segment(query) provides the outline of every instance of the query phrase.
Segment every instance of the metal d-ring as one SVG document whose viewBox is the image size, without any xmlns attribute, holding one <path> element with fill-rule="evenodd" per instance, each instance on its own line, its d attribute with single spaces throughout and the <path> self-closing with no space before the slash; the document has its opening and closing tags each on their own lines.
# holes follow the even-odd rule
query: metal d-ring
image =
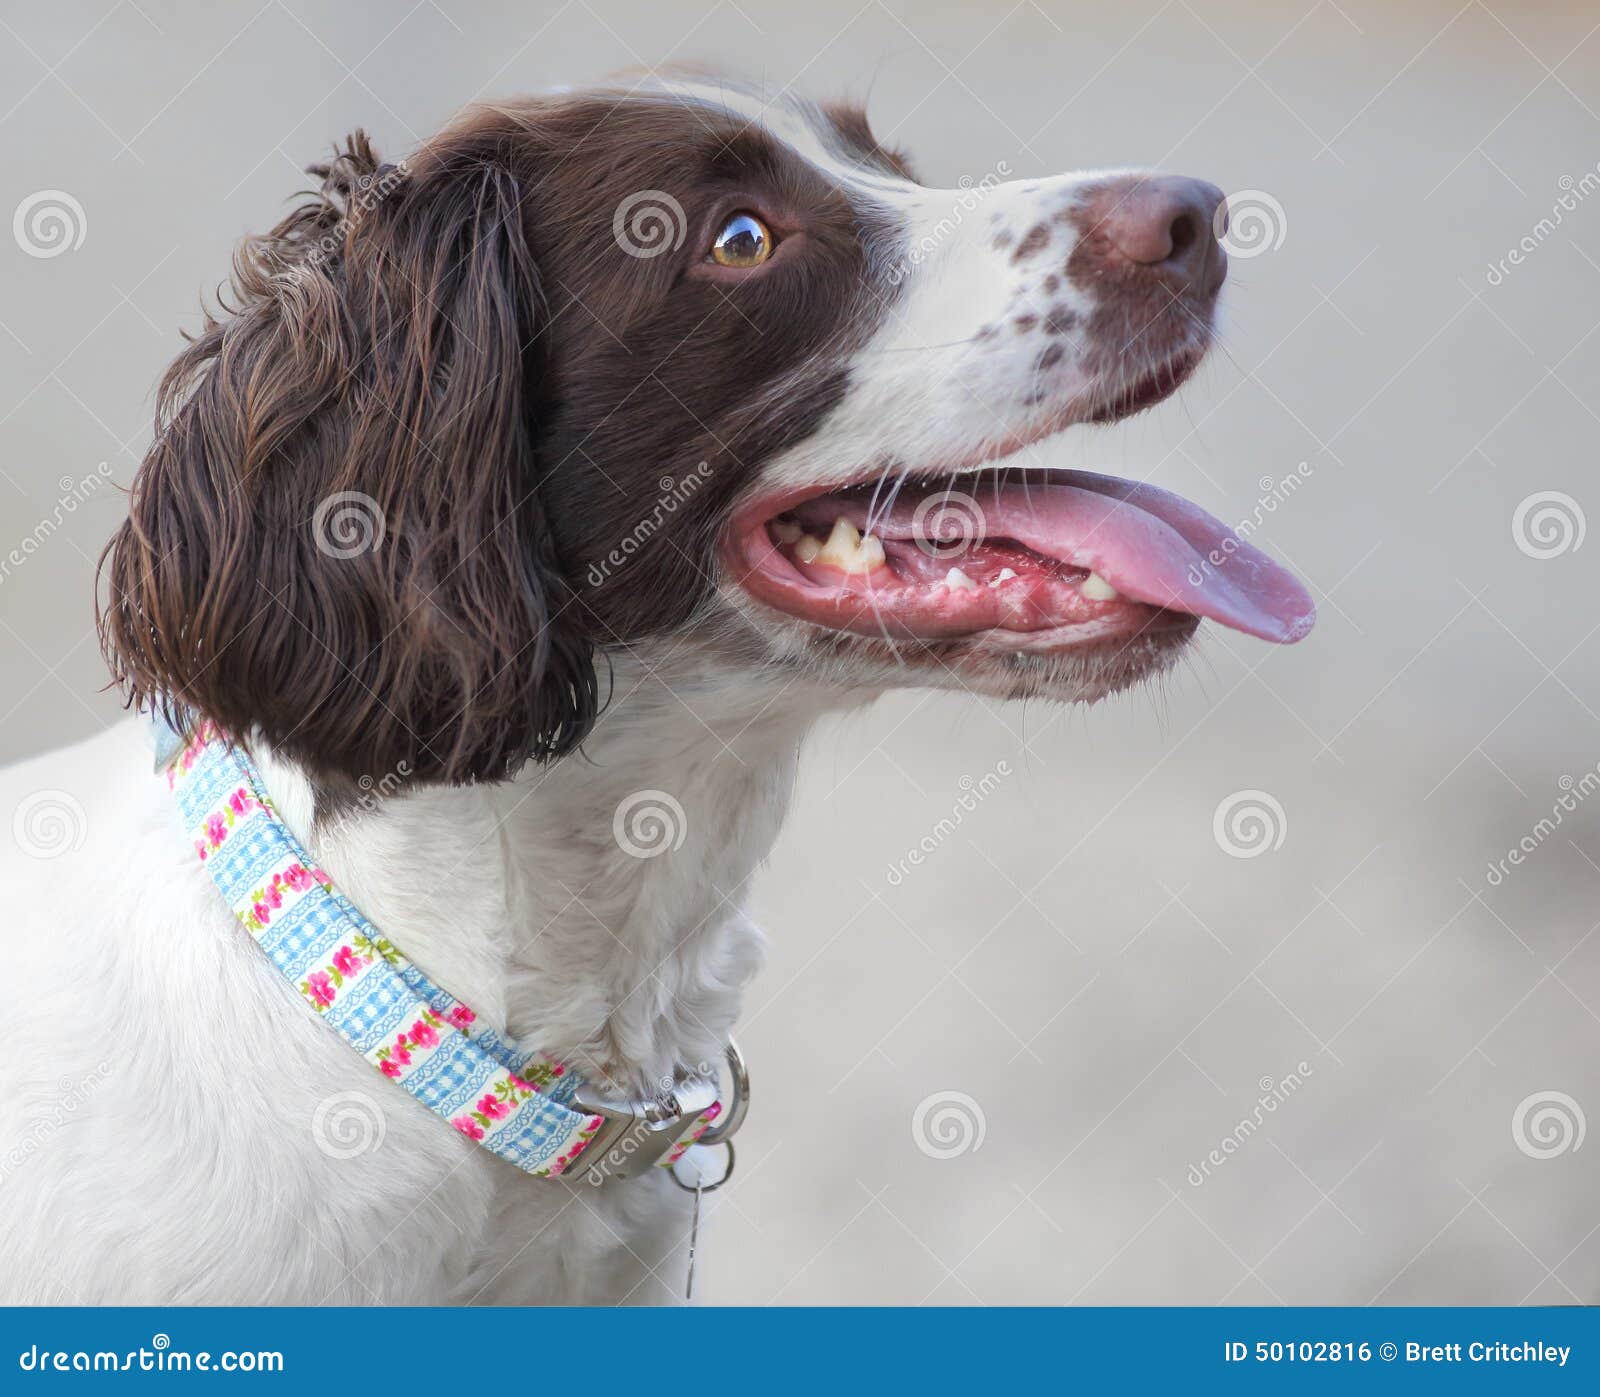
<svg viewBox="0 0 1600 1397">
<path fill-rule="evenodd" d="M 697 1144 L 709 1147 L 728 1143 L 743 1123 L 748 1110 L 750 1095 L 749 1073 L 744 1060 L 734 1040 L 730 1037 L 725 1052 L 731 1083 L 731 1098 L 720 1120 L 698 1139 Z"/>
</svg>

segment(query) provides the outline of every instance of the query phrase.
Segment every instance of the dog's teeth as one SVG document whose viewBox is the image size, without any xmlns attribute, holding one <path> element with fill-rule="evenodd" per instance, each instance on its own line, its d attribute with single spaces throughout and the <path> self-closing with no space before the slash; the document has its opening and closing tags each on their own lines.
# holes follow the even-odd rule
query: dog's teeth
<svg viewBox="0 0 1600 1397">
<path fill-rule="evenodd" d="M 823 545 L 820 541 L 810 534 L 803 534 L 794 547 L 795 556 L 801 562 L 809 565 L 816 562 L 821 554 Z"/>
<path fill-rule="evenodd" d="M 860 534 L 849 520 L 841 517 L 836 520 L 818 558 L 819 562 L 848 571 L 854 562 L 860 543 Z"/>
<path fill-rule="evenodd" d="M 977 590 L 978 584 L 958 567 L 952 567 L 944 580 L 947 588 L 953 591 L 968 591 Z"/>
<path fill-rule="evenodd" d="M 819 545 L 814 556 L 801 556 L 803 562 L 815 562 L 836 568 L 846 573 L 860 574 L 869 573 L 886 565 L 886 555 L 881 540 L 870 534 L 863 536 L 848 519 L 838 518 L 826 541 Z"/>
<path fill-rule="evenodd" d="M 797 524 L 789 521 L 776 520 L 771 523 L 772 532 L 779 542 L 786 545 L 796 544 L 804 535 L 802 528 Z"/>
<path fill-rule="evenodd" d="M 988 584 L 991 588 L 999 586 L 1003 582 L 1014 579 L 1017 575 L 1013 570 L 1007 567 L 1002 569 L 1001 572 Z"/>
<path fill-rule="evenodd" d="M 1091 571 L 1081 584 L 1080 591 L 1085 598 L 1097 601 L 1107 601 L 1117 599 L 1120 594 L 1106 579 Z"/>
</svg>

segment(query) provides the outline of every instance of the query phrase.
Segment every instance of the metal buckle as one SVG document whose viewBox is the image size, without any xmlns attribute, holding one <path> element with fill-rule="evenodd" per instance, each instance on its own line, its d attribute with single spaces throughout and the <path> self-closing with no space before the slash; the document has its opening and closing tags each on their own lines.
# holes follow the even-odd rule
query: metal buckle
<svg viewBox="0 0 1600 1397">
<path fill-rule="evenodd" d="M 720 1086 L 715 1078 L 687 1078 L 675 1084 L 671 1094 L 645 1101 L 620 1101 L 590 1094 L 588 1087 L 581 1087 L 572 1102 L 575 1110 L 602 1117 L 604 1124 L 581 1156 L 585 1181 L 597 1186 L 610 1178 L 634 1178 L 651 1168 L 677 1143 L 694 1119 L 718 1100 Z M 733 1088 L 723 1116 L 697 1143 L 708 1145 L 724 1143 L 740 1126 L 748 1109 L 749 1081 L 746 1066 L 736 1046 L 730 1041 L 726 1050 Z"/>
</svg>

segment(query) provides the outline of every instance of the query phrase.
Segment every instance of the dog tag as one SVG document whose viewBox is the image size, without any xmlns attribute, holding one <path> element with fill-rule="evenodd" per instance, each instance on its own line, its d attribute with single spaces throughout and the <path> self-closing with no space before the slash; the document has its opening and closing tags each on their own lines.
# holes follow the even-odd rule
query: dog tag
<svg viewBox="0 0 1600 1397">
<path fill-rule="evenodd" d="M 727 1150 L 726 1166 L 719 1170 L 715 1147 L 691 1146 L 669 1169 L 674 1182 L 681 1188 L 694 1194 L 689 1238 L 685 1301 L 692 1302 L 702 1196 L 719 1188 L 731 1177 L 734 1165 L 733 1144 L 729 1141 L 722 1147 Z"/>
</svg>

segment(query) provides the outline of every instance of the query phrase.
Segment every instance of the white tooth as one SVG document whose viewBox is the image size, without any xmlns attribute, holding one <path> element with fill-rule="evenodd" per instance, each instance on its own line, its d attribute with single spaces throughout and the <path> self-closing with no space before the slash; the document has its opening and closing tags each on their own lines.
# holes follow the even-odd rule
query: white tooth
<svg viewBox="0 0 1600 1397">
<path fill-rule="evenodd" d="M 822 543 L 812 535 L 804 534 L 794 546 L 795 555 L 798 560 L 808 565 L 816 562 L 822 550 Z"/>
<path fill-rule="evenodd" d="M 786 545 L 792 545 L 798 542 L 805 533 L 798 524 L 788 521 L 776 520 L 771 523 L 772 532 L 779 542 Z"/>
<path fill-rule="evenodd" d="M 859 532 L 849 520 L 841 517 L 836 520 L 828 539 L 823 545 L 818 558 L 819 562 L 849 571 L 856 557 L 860 542 Z"/>
<path fill-rule="evenodd" d="M 882 541 L 875 536 L 869 534 L 862 537 L 857 553 L 856 565 L 858 571 L 869 572 L 886 564 L 886 556 Z"/>
<path fill-rule="evenodd" d="M 1107 601 L 1117 599 L 1120 594 L 1106 579 L 1091 571 L 1083 581 L 1079 589 L 1085 598 L 1098 601 Z"/>
<path fill-rule="evenodd" d="M 1003 568 L 999 574 L 989 583 L 990 587 L 996 587 L 1006 581 L 1014 579 L 1017 575 L 1011 568 Z"/>
<path fill-rule="evenodd" d="M 949 570 L 945 579 L 945 585 L 952 591 L 959 590 L 966 591 L 977 590 L 978 584 L 959 568 L 955 567 Z"/>
</svg>

